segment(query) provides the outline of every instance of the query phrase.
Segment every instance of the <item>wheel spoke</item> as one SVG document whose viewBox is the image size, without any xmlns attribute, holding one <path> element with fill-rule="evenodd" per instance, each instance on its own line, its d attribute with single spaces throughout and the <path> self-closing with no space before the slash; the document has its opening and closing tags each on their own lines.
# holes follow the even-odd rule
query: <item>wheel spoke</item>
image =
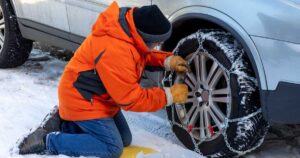
<svg viewBox="0 0 300 158">
<path fill-rule="evenodd" d="M 194 74 L 190 72 L 188 73 L 187 74 L 187 78 L 189 78 L 195 87 L 197 85 L 197 81 Z"/>
<path fill-rule="evenodd" d="M 215 62 L 214 62 L 210 70 L 207 78 L 206 83 L 209 84 L 211 79 L 215 73 L 218 68 L 218 64 Z"/>
<path fill-rule="evenodd" d="M 194 126 L 195 125 L 197 120 L 198 120 L 200 109 L 198 106 L 197 108 L 194 113 L 193 113 L 191 118 L 189 122 L 189 126 L 190 125 Z"/>
<path fill-rule="evenodd" d="M 186 84 L 192 89 L 194 89 L 195 86 L 186 78 L 185 81 Z"/>
<path fill-rule="evenodd" d="M 4 24 L 4 19 L 3 16 L 0 20 L 0 24 Z"/>
<path fill-rule="evenodd" d="M 194 110 L 197 109 L 198 105 L 197 107 L 197 104 L 193 104 L 188 112 L 187 112 L 185 117 L 183 121 L 185 124 L 188 124 L 189 121 L 194 112 L 198 110 Z"/>
<path fill-rule="evenodd" d="M 3 43 L 4 39 L 4 35 L 2 35 L 1 31 L 0 33 L 0 41 L 2 41 Z"/>
<path fill-rule="evenodd" d="M 193 96 L 194 95 L 193 92 L 188 92 L 188 96 Z"/>
<path fill-rule="evenodd" d="M 218 106 L 214 104 L 210 104 L 209 106 L 211 110 L 215 113 L 222 122 L 225 120 L 225 116 Z"/>
<path fill-rule="evenodd" d="M 205 127 L 207 135 L 207 137 L 211 137 L 211 133 L 210 128 L 211 125 L 210 120 L 207 109 L 206 107 L 204 110 L 204 117 Z"/>
<path fill-rule="evenodd" d="M 205 122 L 204 109 L 203 106 L 200 110 L 200 140 L 206 139 L 205 138 L 205 127 L 204 126 Z"/>
<path fill-rule="evenodd" d="M 209 114 L 217 126 L 220 131 L 223 129 L 223 126 L 216 116 L 209 107 L 208 112 Z"/>
<path fill-rule="evenodd" d="M 229 93 L 229 89 L 228 88 L 224 88 L 222 89 L 212 90 L 211 94 L 212 92 L 212 95 L 228 95 Z"/>
<path fill-rule="evenodd" d="M 196 74 L 196 78 L 198 83 L 202 82 L 201 81 L 200 72 L 200 66 L 199 55 L 197 55 L 194 59 L 195 68 Z"/>
<path fill-rule="evenodd" d="M 0 29 L 4 29 L 5 28 L 5 24 L 3 23 L 4 24 L 0 24 Z"/>
<path fill-rule="evenodd" d="M 218 68 L 217 72 L 216 73 L 208 85 L 210 86 L 208 87 L 214 88 L 219 80 L 222 76 L 223 73 L 221 68 Z"/>
<path fill-rule="evenodd" d="M 201 81 L 204 82 L 205 82 L 207 77 L 206 62 L 206 57 L 202 54 L 200 57 L 201 71 Z"/>
<path fill-rule="evenodd" d="M 228 103 L 228 97 L 212 97 L 212 101 L 217 102 L 224 103 Z"/>
<path fill-rule="evenodd" d="M 2 41 L 2 36 L 0 34 L 0 45 L 2 49 L 4 42 L 4 38 Z"/>
</svg>

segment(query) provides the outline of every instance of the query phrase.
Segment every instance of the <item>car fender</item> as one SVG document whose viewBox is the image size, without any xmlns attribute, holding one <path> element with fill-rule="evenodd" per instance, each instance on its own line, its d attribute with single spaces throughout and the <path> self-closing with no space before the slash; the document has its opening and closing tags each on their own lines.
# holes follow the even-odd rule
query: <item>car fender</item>
<svg viewBox="0 0 300 158">
<path fill-rule="evenodd" d="M 245 50 L 253 66 L 259 82 L 259 86 L 261 90 L 267 90 L 267 83 L 265 75 L 264 67 L 257 49 L 254 43 L 245 29 L 236 21 L 229 16 L 222 12 L 218 10 L 209 7 L 201 6 L 192 6 L 188 7 L 185 7 L 178 10 L 174 12 L 168 17 L 172 24 L 184 18 L 197 18 L 206 20 L 217 24 L 222 27 L 226 30 L 228 31 L 241 43 Z"/>
</svg>

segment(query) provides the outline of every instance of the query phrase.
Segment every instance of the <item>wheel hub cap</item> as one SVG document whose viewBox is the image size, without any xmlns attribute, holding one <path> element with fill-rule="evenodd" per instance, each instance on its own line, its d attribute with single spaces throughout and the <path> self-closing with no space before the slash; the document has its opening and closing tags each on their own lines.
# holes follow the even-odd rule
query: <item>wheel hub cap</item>
<svg viewBox="0 0 300 158">
<path fill-rule="evenodd" d="M 208 102 L 209 100 L 209 91 L 203 91 L 201 95 L 203 102 Z"/>
</svg>

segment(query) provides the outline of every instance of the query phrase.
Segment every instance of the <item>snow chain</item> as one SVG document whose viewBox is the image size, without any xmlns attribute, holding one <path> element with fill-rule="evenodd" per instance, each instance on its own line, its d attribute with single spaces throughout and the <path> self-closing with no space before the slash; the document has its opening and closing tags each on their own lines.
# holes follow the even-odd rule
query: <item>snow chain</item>
<svg viewBox="0 0 300 158">
<path fill-rule="evenodd" d="M 229 126 L 228 123 L 237 122 L 242 122 L 256 116 L 260 114 L 262 114 L 262 112 L 261 108 L 257 110 L 257 111 L 250 114 L 246 116 L 239 118 L 231 119 L 225 118 L 225 124 L 224 129 L 226 129 L 221 132 L 222 136 L 223 134 L 224 140 L 228 149 L 233 152 L 238 154 L 239 155 L 243 155 L 250 152 L 254 150 L 258 147 L 263 143 L 263 139 L 255 146 L 249 149 L 244 151 L 240 151 L 233 148 L 228 141 L 228 137 L 227 136 L 226 131 Z M 201 155 L 203 155 L 199 149 L 198 150 L 198 146 L 204 141 L 201 141 L 197 143 L 195 139 L 193 137 L 190 131 L 189 133 L 188 130 L 188 128 L 184 126 L 183 125 L 176 122 L 175 119 L 174 112 L 175 114 L 174 106 L 172 106 L 172 121 L 169 121 L 171 125 L 175 125 L 181 128 L 182 128 L 188 132 L 190 136 L 194 145 L 194 151 L 200 154 Z"/>
<path fill-rule="evenodd" d="M 229 123 L 237 122 L 243 122 L 252 118 L 258 115 L 262 115 L 262 110 L 260 107 L 258 110 L 243 117 L 231 119 L 225 117 L 224 126 L 223 130 L 221 131 L 221 135 L 223 135 L 224 139 L 226 145 L 229 150 L 235 153 L 239 156 L 243 155 L 254 150 L 262 144 L 264 139 L 261 139 L 257 144 L 257 145 L 247 150 L 242 151 L 234 149 L 231 145 L 228 140 L 228 137 L 226 133 L 228 126 L 229 128 Z M 184 129 L 190 136 L 194 145 L 194 151 L 198 153 L 203 156 L 201 152 L 198 147 L 200 144 L 204 142 L 204 140 L 200 141 L 197 143 L 193 136 L 189 131 L 188 127 L 183 126 L 183 125 L 176 122 L 175 119 L 175 115 L 174 117 L 175 112 L 174 107 L 175 109 L 175 104 L 173 104 L 172 106 L 171 104 L 172 112 L 172 120 L 169 120 L 169 121 L 171 125 L 175 125 L 179 127 Z M 162 83 L 163 87 L 168 86 L 172 86 L 173 84 L 173 75 L 176 73 L 173 71 L 171 72 L 165 72 L 164 79 L 163 77 Z M 208 54 L 206 50 L 200 46 L 202 45 L 200 44 L 199 43 L 199 48 L 194 52 L 191 58 L 187 61 L 189 65 L 190 65 L 193 60 L 200 52 L 204 52 Z M 201 39 L 197 38 L 200 40 L 197 42 L 202 43 Z M 175 55 L 178 55 L 178 52 L 174 52 Z M 243 53 L 239 56 L 242 57 Z M 265 134 L 266 134 L 268 130 L 267 129 Z M 165 84 L 168 83 L 167 85 Z"/>
</svg>

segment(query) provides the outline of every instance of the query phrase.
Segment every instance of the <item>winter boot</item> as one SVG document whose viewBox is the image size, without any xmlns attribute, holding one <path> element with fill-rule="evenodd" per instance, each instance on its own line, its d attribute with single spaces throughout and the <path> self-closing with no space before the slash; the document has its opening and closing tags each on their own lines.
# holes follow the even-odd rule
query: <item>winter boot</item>
<svg viewBox="0 0 300 158">
<path fill-rule="evenodd" d="M 59 116 L 58 108 L 56 105 L 53 110 L 48 114 L 46 116 L 43 120 L 39 127 L 31 133 L 21 140 L 17 142 L 20 142 L 18 148 L 19 146 L 19 154 L 23 154 L 40 153 L 40 154 L 46 149 L 45 142 L 46 135 L 52 132 L 60 131 L 61 128 L 60 128 L 62 121 L 60 117 Z"/>
<path fill-rule="evenodd" d="M 45 141 L 46 139 L 47 131 L 43 129 L 39 128 L 25 138 L 19 146 L 19 154 L 23 155 L 26 154 L 31 154 L 35 153 L 38 154 L 42 154 L 46 149 Z"/>
<path fill-rule="evenodd" d="M 43 129 L 47 131 L 47 134 L 53 132 L 60 131 L 61 127 L 60 129 L 62 121 L 59 115 L 58 108 L 56 105 L 53 110 L 48 114 L 47 114 L 42 123 L 42 124 L 39 126 Z"/>
</svg>

